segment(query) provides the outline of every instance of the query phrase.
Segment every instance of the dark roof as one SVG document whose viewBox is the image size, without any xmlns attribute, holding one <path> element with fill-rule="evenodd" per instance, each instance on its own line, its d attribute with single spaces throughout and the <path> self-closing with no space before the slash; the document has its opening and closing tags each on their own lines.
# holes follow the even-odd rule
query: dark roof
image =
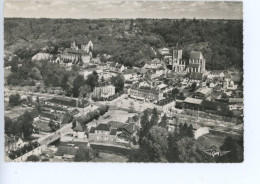
<svg viewBox="0 0 260 184">
<path fill-rule="evenodd" d="M 107 123 L 109 126 L 109 127 L 118 129 L 119 128 L 125 125 L 125 123 L 114 121 L 110 121 Z"/>
<path fill-rule="evenodd" d="M 99 124 L 98 125 L 96 128 L 96 130 L 106 131 L 110 131 L 110 128 L 108 124 L 101 124 L 103 123 Z"/>
<path fill-rule="evenodd" d="M 130 123 L 122 128 L 124 129 L 124 130 L 131 134 L 133 134 L 135 131 L 135 127 L 134 123 Z"/>
<path fill-rule="evenodd" d="M 190 55 L 190 59 L 202 59 L 203 57 L 201 52 L 195 51 L 191 51 Z"/>
<path fill-rule="evenodd" d="M 228 108 L 226 103 L 217 102 L 205 100 L 203 100 L 201 104 L 201 106 L 207 109 L 212 109 L 217 110 L 219 108 L 222 110 L 224 110 Z"/>
<path fill-rule="evenodd" d="M 73 130 L 76 131 L 83 132 L 84 131 L 81 125 L 79 124 L 77 124 L 76 127 L 75 126 Z"/>
<path fill-rule="evenodd" d="M 111 129 L 110 135 L 116 135 L 117 131 L 117 129 Z"/>
<path fill-rule="evenodd" d="M 90 131 L 88 132 L 91 133 L 95 133 L 95 127 L 91 127 Z"/>
<path fill-rule="evenodd" d="M 232 103 L 243 103 L 243 98 L 229 98 L 229 101 L 227 102 Z"/>
<path fill-rule="evenodd" d="M 76 50 L 69 48 L 67 48 L 66 47 L 65 52 L 70 53 L 77 54 L 81 54 L 85 53 L 85 51 L 81 50 L 82 49 Z"/>
</svg>

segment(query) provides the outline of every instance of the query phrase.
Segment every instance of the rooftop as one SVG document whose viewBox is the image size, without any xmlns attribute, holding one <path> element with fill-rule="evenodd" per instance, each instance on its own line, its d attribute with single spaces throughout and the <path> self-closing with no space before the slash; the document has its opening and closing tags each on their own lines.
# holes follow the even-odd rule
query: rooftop
<svg viewBox="0 0 260 184">
<path fill-rule="evenodd" d="M 110 128 L 108 124 L 101 124 L 103 123 L 99 124 L 98 125 L 95 130 L 108 131 L 110 131 Z"/>
<path fill-rule="evenodd" d="M 204 59 L 202 53 L 197 51 L 191 51 L 190 55 L 190 59 Z"/>
<path fill-rule="evenodd" d="M 188 103 L 200 105 L 201 104 L 203 100 L 199 99 L 197 99 L 188 97 L 183 101 L 186 103 Z"/>
<path fill-rule="evenodd" d="M 200 93 L 205 95 L 211 92 L 212 90 L 212 88 L 200 88 L 198 89 L 194 92 L 199 93 Z"/>
</svg>

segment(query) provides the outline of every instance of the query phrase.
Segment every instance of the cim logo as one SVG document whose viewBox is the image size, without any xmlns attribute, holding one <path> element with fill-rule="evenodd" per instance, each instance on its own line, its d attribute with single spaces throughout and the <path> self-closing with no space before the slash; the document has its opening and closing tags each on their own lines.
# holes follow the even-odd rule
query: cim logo
<svg viewBox="0 0 260 184">
<path fill-rule="evenodd" d="M 209 149 L 203 149 L 202 151 L 208 155 L 213 157 L 217 156 L 219 156 L 217 157 L 222 156 L 229 153 L 230 152 L 231 152 L 231 150 L 229 151 L 224 151 L 218 150 L 211 148 Z"/>
</svg>

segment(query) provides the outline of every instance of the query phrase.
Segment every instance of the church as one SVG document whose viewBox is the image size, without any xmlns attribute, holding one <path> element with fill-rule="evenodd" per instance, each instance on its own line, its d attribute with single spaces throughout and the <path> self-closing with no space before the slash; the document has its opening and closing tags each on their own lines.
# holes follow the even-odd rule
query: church
<svg viewBox="0 0 260 184">
<path fill-rule="evenodd" d="M 188 61 L 182 59 L 182 50 L 173 50 L 172 61 L 172 70 L 175 72 L 180 72 L 199 73 L 203 73 L 207 70 L 205 70 L 206 61 L 203 56 L 201 52 L 195 51 L 191 51 L 190 56 Z"/>
<path fill-rule="evenodd" d="M 89 63 L 92 56 L 93 45 L 92 41 L 89 41 L 88 44 L 79 46 L 82 47 L 79 49 L 74 40 L 74 42 L 71 43 L 71 47 L 70 48 L 66 48 L 62 54 L 60 56 L 60 60 L 64 63 L 70 63 L 72 62 L 74 64 L 85 63 Z"/>
</svg>

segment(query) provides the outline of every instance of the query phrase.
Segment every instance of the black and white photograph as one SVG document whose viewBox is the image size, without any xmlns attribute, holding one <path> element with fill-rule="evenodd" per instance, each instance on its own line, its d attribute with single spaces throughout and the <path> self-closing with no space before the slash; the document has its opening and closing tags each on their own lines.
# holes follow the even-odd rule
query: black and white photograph
<svg viewBox="0 0 260 184">
<path fill-rule="evenodd" d="M 4 49 L 3 53 L 4 63 L 4 124 L 4 162 L 51 162 L 110 163 L 244 163 L 244 117 L 243 6 L 243 1 L 33 1 L 5 0 L 4 5 Z"/>
</svg>

